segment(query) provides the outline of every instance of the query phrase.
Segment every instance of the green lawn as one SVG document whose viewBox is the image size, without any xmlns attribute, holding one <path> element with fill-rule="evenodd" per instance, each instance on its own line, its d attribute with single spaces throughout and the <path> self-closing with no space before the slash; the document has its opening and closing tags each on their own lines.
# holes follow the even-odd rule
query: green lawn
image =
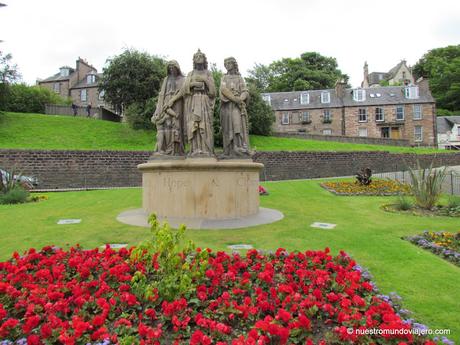
<svg viewBox="0 0 460 345">
<path fill-rule="evenodd" d="M 102 121 L 81 117 L 59 116 L 32 114 L 7 113 L 0 115 L 0 148 L 42 149 L 93 150 L 153 150 L 155 135 L 154 131 L 133 130 L 129 128 L 127 124 Z M 357 144 L 287 138 L 256 136 L 251 136 L 251 146 L 258 151 L 378 151 L 421 153 L 446 152 L 432 149 Z"/>
<path fill-rule="evenodd" d="M 261 198 L 262 206 L 279 209 L 286 217 L 277 223 L 250 228 L 233 230 L 189 230 L 186 235 L 202 247 L 210 247 L 216 250 L 226 250 L 229 244 L 248 243 L 257 248 L 272 250 L 281 247 L 291 250 L 323 249 L 328 246 L 335 253 L 342 249 L 354 257 L 358 263 L 370 269 L 379 287 L 386 293 L 395 291 L 403 297 L 405 307 L 414 312 L 414 317 L 434 329 L 452 329 L 449 338 L 460 343 L 460 268 L 401 239 L 402 236 L 420 233 L 424 230 L 436 230 L 458 231 L 460 223 L 458 218 L 438 217 L 422 217 L 383 212 L 380 208 L 382 204 L 394 199 L 390 197 L 342 197 L 333 195 L 319 187 L 319 181 L 266 182 L 270 195 Z M 123 189 L 84 192 L 49 193 L 49 200 L 34 204 L 0 206 L 0 259 L 6 259 L 15 250 L 22 251 L 30 247 L 41 247 L 48 244 L 54 244 L 65 248 L 69 244 L 79 243 L 85 248 L 92 248 L 107 243 L 128 243 L 133 245 L 150 236 L 147 229 L 120 224 L 115 219 L 117 213 L 130 208 L 139 208 L 141 204 L 141 189 Z M 337 223 L 335 230 L 314 229 L 309 226 L 314 221 Z M 72 225 L 57 225 L 56 221 L 63 218 L 81 218 L 83 223 Z"/>
</svg>

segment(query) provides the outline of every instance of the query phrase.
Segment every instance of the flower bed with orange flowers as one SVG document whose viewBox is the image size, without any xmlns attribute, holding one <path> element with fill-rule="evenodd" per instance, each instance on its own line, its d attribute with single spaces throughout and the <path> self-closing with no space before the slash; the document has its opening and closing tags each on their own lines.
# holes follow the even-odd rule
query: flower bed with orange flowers
<svg viewBox="0 0 460 345">
<path fill-rule="evenodd" d="M 460 266 L 460 230 L 456 233 L 447 232 L 441 231 L 439 232 L 425 231 L 420 235 L 411 236 L 404 238 L 414 244 L 430 251 L 459 266 Z"/>
<path fill-rule="evenodd" d="M 410 186 L 393 180 L 374 180 L 368 185 L 363 185 L 355 181 L 334 181 L 321 183 L 320 186 L 337 195 L 367 195 L 371 196 L 374 195 L 381 196 L 404 195 L 410 194 Z"/>
<path fill-rule="evenodd" d="M 160 272 L 158 253 L 144 261 L 132 253 L 135 249 L 84 250 L 78 247 L 66 251 L 46 246 L 41 251 L 31 250 L 23 256 L 15 253 L 9 261 L 0 263 L 0 344 L 193 344 L 239 345 L 248 344 L 372 344 L 436 344 L 432 340 L 407 333 L 409 329 L 418 326 L 410 320 L 404 320 L 403 312 L 387 297 L 379 295 L 369 278 L 345 252 L 333 256 L 328 250 L 287 253 L 283 248 L 268 254 L 250 249 L 245 256 L 233 253 L 194 250 L 194 254 L 179 255 L 173 259 L 178 268 L 200 267 L 190 284 L 195 288 L 170 300 L 160 297 L 157 288 L 146 294 L 138 288 L 142 277 L 155 278 L 156 272 Z M 386 335 L 360 335 L 358 331 L 366 329 L 388 330 Z"/>
</svg>

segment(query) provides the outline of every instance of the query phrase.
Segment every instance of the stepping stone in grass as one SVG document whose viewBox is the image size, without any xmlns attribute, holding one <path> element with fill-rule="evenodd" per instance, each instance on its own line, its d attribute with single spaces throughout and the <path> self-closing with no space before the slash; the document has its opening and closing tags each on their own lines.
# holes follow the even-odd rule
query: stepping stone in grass
<svg viewBox="0 0 460 345">
<path fill-rule="evenodd" d="M 124 248 L 128 246 L 128 244 L 124 243 L 116 243 L 114 244 L 109 244 L 109 247 L 112 249 L 119 249 Z M 106 248 L 106 245 L 102 245 L 104 246 L 101 246 L 101 248 Z"/>
<path fill-rule="evenodd" d="M 327 223 L 315 222 L 309 226 L 312 226 L 310 227 L 325 229 L 334 229 L 336 226 L 336 224 Z"/>
<path fill-rule="evenodd" d="M 253 249 L 253 246 L 248 244 L 233 244 L 235 245 L 230 245 L 227 247 L 233 250 L 246 250 Z"/>
<path fill-rule="evenodd" d="M 57 223 L 58 225 L 75 224 L 81 223 L 81 219 L 60 219 Z"/>
</svg>

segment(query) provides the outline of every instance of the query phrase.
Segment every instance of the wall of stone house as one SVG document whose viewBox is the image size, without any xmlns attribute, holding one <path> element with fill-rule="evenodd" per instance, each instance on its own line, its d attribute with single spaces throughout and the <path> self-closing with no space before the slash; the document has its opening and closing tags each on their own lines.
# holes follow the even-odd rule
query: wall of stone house
<svg viewBox="0 0 460 345">
<path fill-rule="evenodd" d="M 137 165 L 147 161 L 151 153 L 147 151 L 80 151 L 0 149 L 0 167 L 5 168 L 15 167 L 25 175 L 32 175 L 37 177 L 40 182 L 39 189 L 93 188 L 102 187 L 120 187 L 141 186 L 142 175 L 137 169 Z M 460 153 L 439 153 L 435 155 L 395 154 L 382 152 L 259 152 L 255 154 L 254 160 L 266 165 L 261 174 L 261 180 L 286 180 L 353 175 L 359 170 L 365 167 L 370 167 L 374 173 L 406 170 L 407 165 L 415 167 L 418 159 L 423 167 L 428 167 L 432 161 L 435 166 L 450 165 L 460 165 Z"/>
<path fill-rule="evenodd" d="M 410 70 L 405 64 L 403 64 L 392 79 L 389 80 L 389 84 L 392 85 L 396 85 L 400 84 L 404 82 L 404 79 L 409 79 L 412 84 L 414 84 L 414 79 Z"/>
<path fill-rule="evenodd" d="M 46 88 L 53 92 L 54 92 L 54 85 L 55 83 L 59 83 L 60 85 L 59 94 L 60 96 L 65 98 L 69 97 L 69 82 L 68 80 L 64 80 L 62 81 L 42 82 L 39 83 L 39 86 L 42 87 Z"/>
<path fill-rule="evenodd" d="M 273 131 L 279 133 L 294 132 L 298 132 L 300 131 L 313 134 L 323 134 L 323 129 L 329 129 L 332 131 L 332 135 L 342 135 L 342 108 L 326 108 L 330 110 L 331 123 L 323 123 L 324 116 L 323 109 L 310 109 L 290 110 L 284 111 L 280 110 L 275 112 L 275 122 L 273 125 Z M 308 112 L 311 123 L 302 123 L 302 115 L 304 111 Z M 289 113 L 290 117 L 290 123 L 286 125 L 282 124 L 283 113 Z"/>
<path fill-rule="evenodd" d="M 76 105 L 85 107 L 89 104 L 91 104 L 93 108 L 94 107 L 102 106 L 106 105 L 104 101 L 99 99 L 99 94 L 97 85 L 96 86 L 84 88 L 87 90 L 87 101 L 81 101 L 81 90 L 83 90 L 83 88 L 74 89 L 71 90 L 71 96 L 72 100 Z"/>
<path fill-rule="evenodd" d="M 404 110 L 404 120 L 400 121 L 396 120 L 396 105 L 352 107 L 345 107 L 345 136 L 358 136 L 359 128 L 367 128 L 368 133 L 368 137 L 381 138 L 381 127 L 391 126 L 400 128 L 400 139 L 408 139 L 411 145 L 432 146 L 436 145 L 436 139 L 434 133 L 433 120 L 434 108 L 434 104 L 421 104 L 422 116 L 422 120 L 414 120 L 414 104 L 403 104 Z M 422 126 L 423 130 L 423 142 L 414 142 L 414 130 L 415 126 Z M 384 121 L 380 122 L 376 121 L 375 114 L 376 107 L 383 108 L 384 114 Z M 359 108 L 363 108 L 367 110 L 367 122 L 359 122 Z"/>
</svg>

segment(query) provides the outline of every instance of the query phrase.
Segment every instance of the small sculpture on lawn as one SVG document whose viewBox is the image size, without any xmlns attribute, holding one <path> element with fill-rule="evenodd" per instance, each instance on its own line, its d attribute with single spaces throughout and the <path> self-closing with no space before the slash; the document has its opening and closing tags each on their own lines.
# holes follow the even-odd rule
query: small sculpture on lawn
<svg viewBox="0 0 460 345">
<path fill-rule="evenodd" d="M 371 184 L 372 180 L 371 178 L 372 174 L 372 172 L 370 168 L 364 168 L 357 172 L 356 177 L 357 183 L 359 183 L 361 185 L 367 186 Z"/>
</svg>

